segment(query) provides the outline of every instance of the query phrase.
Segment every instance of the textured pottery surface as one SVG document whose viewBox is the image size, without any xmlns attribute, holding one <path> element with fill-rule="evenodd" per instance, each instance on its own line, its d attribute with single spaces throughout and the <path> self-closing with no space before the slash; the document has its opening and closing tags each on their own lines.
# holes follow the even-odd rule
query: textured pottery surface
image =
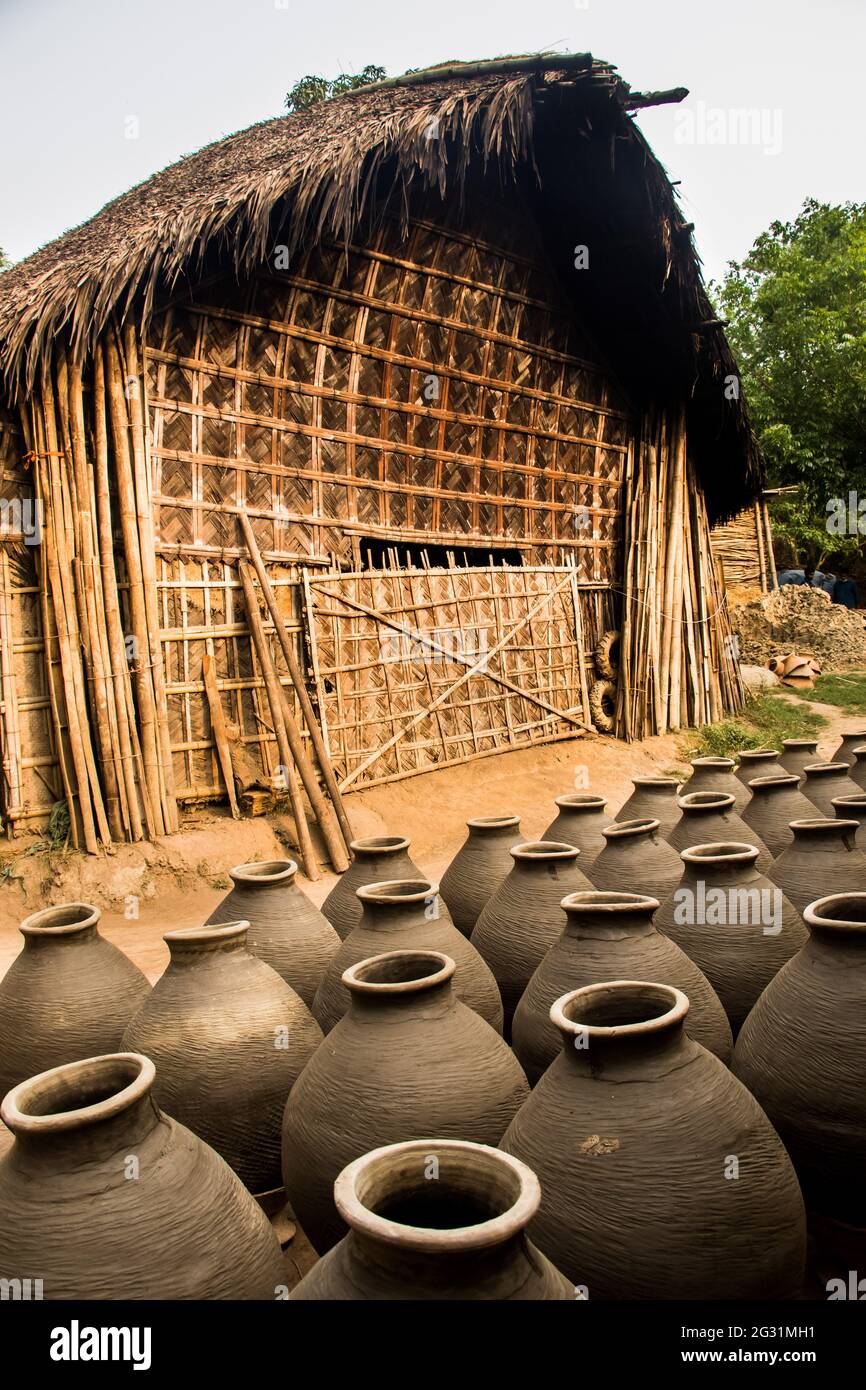
<svg viewBox="0 0 866 1390">
<path fill-rule="evenodd" d="M 633 778 L 633 790 L 617 814 L 616 821 L 620 822 L 638 819 L 658 819 L 660 826 L 660 832 L 665 838 L 678 822 L 681 814 L 678 802 L 679 783 L 676 778 Z"/>
<path fill-rule="evenodd" d="M 580 862 L 584 872 L 605 846 L 603 831 L 611 822 L 604 798 L 586 793 L 571 793 L 556 798 L 557 815 L 540 838 L 544 841 L 569 844 L 581 851 Z"/>
<path fill-rule="evenodd" d="M 737 843 L 697 846 L 683 853 L 683 875 L 679 887 L 661 906 L 654 925 L 689 955 L 713 986 L 736 1033 L 760 993 L 778 971 L 805 943 L 806 931 L 799 912 L 770 879 L 757 869 L 755 847 Z"/>
<path fill-rule="evenodd" d="M 656 930 L 652 919 L 659 905 L 657 899 L 629 893 L 605 893 L 597 892 L 572 894 L 563 904 L 567 919 L 566 929 L 538 966 L 519 1003 L 513 1021 L 512 1046 L 531 1083 L 535 1084 L 562 1048 L 561 1034 L 549 1015 L 552 1005 L 564 994 L 600 981 L 624 979 L 651 979 L 680 988 L 691 1001 L 686 1027 L 690 1035 L 727 1063 L 730 1058 L 732 1046 L 731 1028 L 721 1002 L 707 979 L 680 947 Z"/>
<path fill-rule="evenodd" d="M 387 836 L 355 840 L 350 846 L 353 856 L 350 866 L 340 877 L 322 905 L 321 912 L 332 925 L 341 939 L 345 940 L 361 920 L 361 906 L 357 896 L 357 889 L 370 883 L 400 879 L 419 879 L 425 877 L 409 857 L 409 841 L 401 837 Z"/>
<path fill-rule="evenodd" d="M 855 845 L 861 852 L 866 848 L 866 793 L 838 798 L 833 800 L 833 809 L 836 819 L 849 819 L 858 822 L 858 828 L 855 834 Z"/>
<path fill-rule="evenodd" d="M 757 835 L 773 857 L 777 857 L 793 840 L 793 833 L 790 828 L 791 822 L 811 818 L 814 814 L 814 806 L 803 794 L 800 788 L 800 780 L 796 774 L 790 774 L 780 777 L 758 777 L 750 783 L 752 795 L 743 817 L 747 827 Z"/>
<path fill-rule="evenodd" d="M 782 1144 L 757 1102 L 718 1059 L 689 1037 L 682 1028 L 689 1002 L 680 991 L 653 983 L 618 982 L 593 986 L 559 1000 L 553 1010 L 563 1035 L 562 1049 L 503 1136 L 501 1147 L 524 1161 L 538 1176 L 543 1194 L 539 1211 L 529 1228 L 530 1237 L 568 1278 L 587 1287 L 590 1299 L 795 1299 L 802 1285 L 805 1256 L 805 1215 L 796 1177 Z M 732 1155 L 738 1162 L 738 1178 L 730 1179 Z"/>
<path fill-rule="evenodd" d="M 804 795 L 812 804 L 817 814 L 830 817 L 834 815 L 833 800 L 845 796 L 858 794 L 862 789 L 848 775 L 847 765 L 839 763 L 827 764 L 814 764 L 806 768 L 801 789 Z"/>
<path fill-rule="evenodd" d="M 335 1202 L 350 1232 L 308 1273 L 291 1295 L 292 1300 L 575 1300 L 575 1289 L 525 1236 L 525 1227 L 537 1209 L 541 1194 L 536 1176 L 519 1161 L 491 1147 L 454 1140 L 424 1139 L 380 1148 L 347 1166 L 335 1184 Z M 429 1178 L 435 1160 L 436 1180 Z"/>
<path fill-rule="evenodd" d="M 861 746 L 866 746 L 866 729 L 861 729 L 843 734 L 828 761 L 835 763 L 845 763 L 850 765 L 854 760 L 854 751 Z"/>
<path fill-rule="evenodd" d="M 856 748 L 852 752 L 853 761 L 849 766 L 849 775 L 852 781 L 854 781 L 859 790 L 866 790 L 866 747 L 862 751 Z"/>
<path fill-rule="evenodd" d="M 273 969 L 310 1005 L 329 961 L 339 947 L 339 938 L 331 925 L 296 884 L 297 864 L 291 860 L 243 864 L 229 871 L 234 888 L 210 915 L 206 925 L 245 920 L 250 924 L 247 939 L 248 950 Z"/>
<path fill-rule="evenodd" d="M 371 884 L 360 890 L 363 913 L 358 924 L 330 962 L 313 1004 L 313 1014 L 325 1033 L 330 1031 L 349 1008 L 350 994 L 343 981 L 343 972 L 358 962 L 386 951 L 409 950 L 428 950 L 444 952 L 454 959 L 457 968 L 453 991 L 463 1003 L 474 1010 L 501 1034 L 503 1027 L 503 1009 L 499 989 L 493 974 L 474 946 L 455 927 L 443 906 L 436 885 L 421 877 L 390 883 Z"/>
<path fill-rule="evenodd" d="M 566 926 L 566 919 L 560 904 L 568 893 L 590 889 L 592 885 L 583 871 L 581 854 L 576 847 L 563 843 L 541 841 L 526 843 L 512 850 L 513 868 L 480 917 L 471 940 L 492 971 L 500 990 L 504 1007 L 505 1034 L 508 1038 L 514 1010 L 535 969 Z"/>
<path fill-rule="evenodd" d="M 280 1186 L 281 1119 L 293 1083 L 323 1037 L 302 998 L 273 970 L 246 949 L 247 926 L 244 922 L 167 933 L 165 939 L 171 953 L 170 964 L 126 1030 L 122 1045 L 125 1050 L 143 1053 L 155 1061 L 156 1075 L 153 1091 L 157 1103 L 216 1150 L 252 1192 L 264 1192 Z"/>
<path fill-rule="evenodd" d="M 692 774 L 681 788 L 681 795 L 699 792 L 716 792 L 734 796 L 736 810 L 741 815 L 751 796 L 750 790 L 735 774 L 735 761 L 731 758 L 708 756 L 691 760 Z"/>
<path fill-rule="evenodd" d="M 661 901 L 677 884 L 681 875 L 682 867 L 679 855 L 661 834 L 658 820 L 649 818 L 614 824 L 605 831 L 606 846 L 591 868 L 590 877 L 595 888 L 610 892 L 625 891 L 655 897 Z"/>
<path fill-rule="evenodd" d="M 805 767 L 820 760 L 817 751 L 818 740 L 814 739 L 785 739 L 783 743 L 782 752 L 778 760 L 785 772 L 796 775 L 802 782 Z"/>
<path fill-rule="evenodd" d="M 808 1206 L 813 1210 L 860 1228 L 866 1225 L 866 1087 L 866 892 L 853 895 L 835 895 L 820 900 L 805 914 L 811 937 L 801 951 L 781 970 L 757 1002 L 738 1039 L 733 1064 L 736 1073 L 753 1092 L 782 1137 L 798 1171 Z"/>
<path fill-rule="evenodd" d="M 321 1255 L 347 1233 L 335 1206 L 332 1188 L 341 1169 L 373 1148 L 429 1134 L 495 1145 L 529 1091 L 525 1075 L 507 1045 L 482 1017 L 459 1001 L 451 984 L 456 966 L 446 954 L 427 951 L 391 952 L 357 964 L 345 973 L 352 1004 L 301 1073 L 287 1104 L 283 1124 L 283 1176 L 289 1199 L 312 1245 Z"/>
<path fill-rule="evenodd" d="M 758 777 L 783 775 L 785 770 L 779 761 L 781 750 L 773 749 L 748 749 L 739 751 L 736 756 L 738 760 L 735 770 L 735 775 L 747 788 L 750 781 Z"/>
<path fill-rule="evenodd" d="M 458 930 L 469 937 L 484 906 L 510 871 L 512 864 L 510 849 L 521 841 L 519 817 L 515 816 L 475 818 L 467 822 L 468 836 L 440 880 L 440 893 Z"/>
<path fill-rule="evenodd" d="M 225 1162 L 188 1129 L 160 1111 L 151 1094 L 154 1070 L 150 1059 L 132 1054 L 116 1054 L 69 1064 L 28 1080 L 5 1097 L 1 1115 L 17 1139 L 0 1160 L 0 1264 L 4 1277 L 40 1277 L 45 1299 L 143 1300 L 250 1299 L 273 1300 L 285 1277 L 279 1242 L 257 1203 Z"/>
<path fill-rule="evenodd" d="M 25 946 L 0 982 L 0 1096 L 17 1083 L 63 1063 L 118 1049 L 126 1025 L 151 990 L 145 975 L 98 931 L 99 910 L 85 903 L 70 903 L 45 909 L 26 918 L 20 926 Z"/>
<path fill-rule="evenodd" d="M 736 811 L 732 797 L 719 793 L 695 793 L 681 797 L 682 819 L 669 838 L 669 843 L 679 853 L 696 845 L 714 843 L 744 842 L 758 849 L 758 867 L 765 873 L 774 858 L 755 830 Z"/>
<path fill-rule="evenodd" d="M 866 854 L 857 848 L 856 839 L 859 823 L 855 820 L 844 820 L 833 817 L 799 821 L 793 824 L 794 841 L 775 860 L 767 875 L 801 915 L 810 903 L 831 893 L 861 891 L 866 881 Z"/>
</svg>

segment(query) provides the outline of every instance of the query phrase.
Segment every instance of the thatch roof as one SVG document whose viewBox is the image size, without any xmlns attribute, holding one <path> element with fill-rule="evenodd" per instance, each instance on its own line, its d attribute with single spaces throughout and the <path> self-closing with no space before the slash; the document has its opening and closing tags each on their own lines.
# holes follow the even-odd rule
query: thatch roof
<svg viewBox="0 0 866 1390">
<path fill-rule="evenodd" d="M 722 384 L 737 369 L 706 295 L 691 234 L 667 176 L 628 113 L 642 106 L 681 98 L 686 92 L 634 94 L 610 66 L 587 55 L 534 55 L 475 64 L 453 64 L 388 80 L 299 112 L 263 122 L 190 155 L 110 203 L 95 217 L 42 249 L 0 277 L 0 364 L 9 400 L 31 384 L 59 332 L 84 356 L 112 315 L 146 320 L 154 304 L 200 272 L 206 257 L 222 256 L 242 275 L 263 261 L 279 227 L 279 239 L 295 249 L 324 235 L 347 238 L 373 206 L 386 200 L 406 213 L 415 190 L 435 188 L 444 197 L 458 197 L 472 166 L 496 167 L 503 179 L 531 178 L 551 227 L 551 256 L 562 263 L 567 241 L 588 242 L 587 227 L 594 234 L 604 263 L 582 286 L 582 297 L 610 327 L 605 349 L 637 391 L 658 395 L 660 387 L 690 398 L 711 513 L 729 515 L 760 489 L 764 471 L 742 401 L 728 402 Z"/>
</svg>

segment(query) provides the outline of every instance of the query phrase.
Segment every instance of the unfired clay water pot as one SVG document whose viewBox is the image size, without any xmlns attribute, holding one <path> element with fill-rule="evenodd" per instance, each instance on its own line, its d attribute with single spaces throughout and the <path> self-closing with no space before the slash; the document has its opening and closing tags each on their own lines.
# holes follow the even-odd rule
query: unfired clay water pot
<svg viewBox="0 0 866 1390">
<path fill-rule="evenodd" d="M 733 1064 L 735 1072 L 754 1094 L 780 1133 L 797 1169 L 808 1206 L 819 1213 L 862 1229 L 866 1224 L 866 1087 L 866 892 L 828 896 L 815 901 L 804 915 L 810 934 L 807 944 L 774 978 L 754 1007 L 738 1038 Z"/>
<path fill-rule="evenodd" d="M 857 821 L 852 819 L 824 818 L 819 817 L 792 823 L 794 842 L 777 857 L 767 875 L 780 889 L 801 915 L 810 903 L 833 892 L 858 892 L 866 882 L 866 855 L 856 847 Z"/>
<path fill-rule="evenodd" d="M 661 900 L 676 886 L 681 874 L 681 863 L 678 854 L 661 834 L 659 823 L 655 818 L 645 818 L 626 822 L 619 822 L 605 829 L 606 846 L 591 868 L 592 886 L 600 890 L 612 892 L 625 891 L 647 895 Z"/>
<path fill-rule="evenodd" d="M 855 731 L 844 733 L 828 761 L 835 763 L 845 763 L 851 765 L 855 749 L 866 744 L 866 728 Z"/>
<path fill-rule="evenodd" d="M 126 1024 L 151 990 L 145 975 L 124 954 L 98 933 L 100 910 L 85 903 L 68 903 L 31 914 L 20 925 L 25 945 L 0 983 L 0 1096 L 17 1083 L 59 1064 L 118 1049 Z"/>
<path fill-rule="evenodd" d="M 163 936 L 172 956 L 166 970 L 124 1032 L 123 1049 L 146 1054 L 155 1062 L 157 1072 L 153 1090 L 157 1103 L 216 1150 L 253 1193 L 264 1193 L 280 1186 L 280 1141 L 282 1113 L 292 1086 L 324 1035 L 300 997 L 277 973 L 247 950 L 248 925 L 244 922 L 173 931 Z"/>
<path fill-rule="evenodd" d="M 372 884 L 357 890 L 363 913 L 358 925 L 344 942 L 330 963 L 313 1003 L 313 1014 L 325 1033 L 329 1033 L 350 1006 L 350 994 L 343 981 L 345 971 L 357 962 L 386 951 L 409 950 L 428 950 L 444 952 L 454 959 L 457 968 L 454 985 L 455 994 L 463 1003 L 477 1012 L 499 1033 L 503 1028 L 503 1009 L 499 989 L 493 974 L 474 946 L 459 932 L 443 909 L 436 885 L 422 878 Z"/>
<path fill-rule="evenodd" d="M 378 1148 L 347 1166 L 335 1181 L 335 1203 L 350 1232 L 318 1262 L 291 1294 L 292 1300 L 396 1300 L 575 1300 L 575 1289 L 529 1241 L 524 1231 L 541 1202 L 538 1180 L 527 1166 L 496 1148 L 460 1140 L 420 1139 Z"/>
<path fill-rule="evenodd" d="M 655 919 L 657 929 L 679 945 L 705 974 L 722 1002 L 735 1035 L 764 986 L 803 944 L 807 935 L 800 915 L 777 886 L 757 869 L 757 850 L 748 844 L 734 842 L 696 846 L 683 852 L 683 877 L 677 889 L 662 905 Z"/>
<path fill-rule="evenodd" d="M 842 763 L 819 763 L 810 765 L 805 769 L 804 778 L 801 788 L 804 795 L 812 804 L 818 814 L 829 817 L 834 815 L 833 806 L 834 799 L 844 796 L 857 794 L 861 789 L 848 775 L 847 765 Z"/>
<path fill-rule="evenodd" d="M 504 1134 L 500 1147 L 520 1158 L 538 1174 L 542 1191 L 541 1207 L 529 1228 L 530 1237 L 569 1279 L 587 1287 L 589 1299 L 795 1299 L 801 1288 L 805 1258 L 805 1220 L 801 1195 L 790 1160 L 760 1106 L 723 1064 L 684 1031 L 689 1004 L 683 992 L 659 983 L 620 981 L 597 984 L 564 996 L 553 1005 L 552 1016 L 562 1035 L 562 1049 Z"/>
<path fill-rule="evenodd" d="M 818 739 L 811 739 L 794 738 L 783 740 L 782 746 L 783 750 L 778 761 L 785 772 L 796 775 L 802 782 L 805 766 L 819 761 L 817 750 Z"/>
<path fill-rule="evenodd" d="M 681 788 L 681 794 L 690 794 L 698 792 L 716 792 L 734 796 L 737 813 L 742 814 L 751 797 L 750 789 L 735 775 L 735 761 L 730 758 L 710 756 L 696 758 L 691 760 L 691 775 Z"/>
<path fill-rule="evenodd" d="M 727 843 L 734 841 L 744 842 L 758 849 L 758 866 L 763 872 L 769 868 L 773 857 L 757 833 L 736 811 L 733 796 L 718 793 L 693 793 L 681 797 L 682 819 L 669 838 L 670 845 L 679 852 L 696 845 L 704 845 L 712 842 Z"/>
<path fill-rule="evenodd" d="M 351 997 L 350 1008 L 314 1055 L 295 1084 L 286 1107 L 283 1126 L 283 1173 L 287 1194 L 306 1235 L 321 1255 L 347 1233 L 334 1204 L 333 1186 L 342 1168 L 380 1143 L 396 1143 L 428 1134 L 494 1145 L 528 1093 L 528 1082 L 508 1046 L 480 1015 L 460 1002 L 453 989 L 454 961 L 442 952 L 412 950 L 385 953 L 353 965 L 343 976 Z"/>
<path fill-rule="evenodd" d="M 565 928 L 566 919 L 560 904 L 568 893 L 590 889 L 592 885 L 582 870 L 580 850 L 565 843 L 539 841 L 522 844 L 512 850 L 513 868 L 480 917 L 472 937 L 472 942 L 491 969 L 501 992 L 504 1009 L 506 1039 L 510 1036 L 511 1019 L 518 1002 L 534 970 Z"/>
<path fill-rule="evenodd" d="M 690 1002 L 687 1031 L 727 1064 L 732 1050 L 731 1030 L 724 1009 L 708 980 L 678 945 L 655 929 L 652 918 L 659 906 L 658 899 L 638 894 L 593 891 L 569 895 L 562 904 L 567 920 L 566 928 L 536 969 L 518 1005 L 513 1021 L 512 1046 L 530 1081 L 534 1085 L 561 1050 L 561 1036 L 549 1013 L 560 996 L 601 980 L 647 978 L 673 985 L 685 992 Z"/>
<path fill-rule="evenodd" d="M 440 894 L 447 906 L 454 924 L 468 938 L 484 906 L 510 871 L 512 864 L 510 849 L 521 841 L 519 817 L 515 816 L 477 818 L 467 821 L 468 837 L 440 879 Z"/>
<path fill-rule="evenodd" d="M 398 836 L 384 836 L 354 840 L 350 846 L 353 856 L 350 866 L 342 875 L 323 903 L 321 911 L 334 928 L 341 939 L 345 940 L 361 919 L 361 905 L 356 895 L 358 888 L 371 883 L 401 879 L 419 879 L 425 877 L 409 857 L 409 840 Z"/>
<path fill-rule="evenodd" d="M 862 851 L 866 848 L 866 793 L 833 799 L 833 808 L 836 818 L 855 820 L 858 824 L 858 828 L 855 834 L 855 846 Z"/>
<path fill-rule="evenodd" d="M 750 784 L 752 797 L 743 814 L 747 827 L 757 835 L 773 857 L 778 856 L 793 840 L 793 833 L 789 827 L 792 821 L 813 817 L 815 807 L 800 791 L 800 779 L 795 773 L 781 776 L 755 778 Z"/>
<path fill-rule="evenodd" d="M 555 798 L 558 814 L 541 837 L 543 841 L 569 844 L 581 851 L 580 863 L 584 872 L 605 846 L 603 830 L 612 822 L 603 797 L 586 793 L 572 793 Z"/>
<path fill-rule="evenodd" d="M 849 776 L 855 783 L 859 790 L 866 790 L 866 747 L 862 748 L 857 747 L 852 752 L 853 761 L 849 766 Z"/>
<path fill-rule="evenodd" d="M 247 949 L 273 969 L 310 1005 L 329 961 L 339 947 L 339 938 L 331 925 L 299 888 L 296 881 L 297 863 L 288 859 L 239 865 L 229 871 L 234 887 L 207 919 L 206 925 L 248 920 Z"/>
<path fill-rule="evenodd" d="M 763 776 L 774 776 L 783 775 L 785 771 L 779 761 L 781 750 L 765 748 L 759 749 L 742 749 L 737 752 L 737 765 L 735 769 L 735 775 L 747 789 L 751 780 Z"/>
<path fill-rule="evenodd" d="M 230 1167 L 198 1137 L 161 1111 L 153 1098 L 154 1065 L 144 1056 L 122 1053 L 81 1060 L 45 1072 L 20 1084 L 7 1095 L 0 1111 L 16 1142 L 0 1161 L 0 1265 L 4 1275 L 42 1278 L 46 1300 L 124 1300 L 273 1299 L 286 1280 L 279 1243 L 266 1217 Z"/>
<path fill-rule="evenodd" d="M 674 778 L 652 777 L 633 778 L 633 791 L 616 815 L 616 822 L 621 822 L 638 819 L 658 819 L 662 836 L 667 837 L 682 816 L 678 802 L 679 782 Z"/>
</svg>

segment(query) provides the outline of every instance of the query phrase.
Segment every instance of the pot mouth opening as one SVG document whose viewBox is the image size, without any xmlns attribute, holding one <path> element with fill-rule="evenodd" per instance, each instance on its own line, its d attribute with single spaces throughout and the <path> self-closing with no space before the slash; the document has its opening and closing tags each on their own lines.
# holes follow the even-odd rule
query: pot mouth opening
<svg viewBox="0 0 866 1390">
<path fill-rule="evenodd" d="M 443 952 L 418 950 L 397 950 L 376 955 L 354 964 L 342 974 L 342 982 L 350 991 L 361 996 L 377 995 L 382 996 L 416 993 L 443 984 L 452 978 L 456 969 L 454 960 Z"/>
<path fill-rule="evenodd" d="M 42 909 L 30 915 L 21 922 L 19 930 L 26 936 L 72 935 L 97 924 L 101 916 L 101 911 L 92 905 L 82 902 L 71 902 Z"/>
<path fill-rule="evenodd" d="M 860 827 L 858 821 L 846 818 L 816 816 L 816 817 L 792 821 L 788 825 L 796 837 L 798 833 L 807 836 L 826 834 L 824 835 L 842 837 L 847 834 L 853 835 Z"/>
<path fill-rule="evenodd" d="M 729 793 L 706 791 L 702 792 L 685 793 L 680 798 L 680 805 L 683 810 L 731 810 L 735 805 L 735 797 Z"/>
<path fill-rule="evenodd" d="M 519 1160 L 498 1149 L 464 1140 L 422 1139 L 381 1147 L 355 1160 L 339 1174 L 334 1189 L 336 1206 L 347 1224 L 360 1235 L 403 1248 L 421 1251 L 460 1252 L 491 1247 L 519 1234 L 536 1212 L 540 1203 L 540 1186 L 536 1175 Z"/>
<path fill-rule="evenodd" d="M 706 756 L 692 759 L 690 765 L 694 768 L 706 768 L 714 770 L 723 770 L 732 772 L 735 766 L 735 760 L 721 756 Z"/>
<path fill-rule="evenodd" d="M 849 772 L 849 765 L 845 763 L 824 762 L 807 765 L 804 770 L 806 778 L 818 776 L 831 775 L 842 775 L 847 777 Z"/>
<path fill-rule="evenodd" d="M 809 928 L 844 933 L 866 933 L 866 891 L 827 895 L 809 904 L 804 911 L 804 920 Z"/>
<path fill-rule="evenodd" d="M 832 799 L 831 803 L 834 808 L 845 807 L 850 807 L 853 815 L 859 809 L 866 810 L 866 792 L 860 793 L 848 794 Z"/>
<path fill-rule="evenodd" d="M 560 905 L 569 915 L 590 916 L 600 913 L 605 916 L 624 916 L 642 912 L 652 915 L 660 906 L 659 900 L 649 895 L 625 891 L 584 890 L 572 893 L 563 898 Z"/>
<path fill-rule="evenodd" d="M 817 749 L 818 739 L 790 738 L 783 740 L 783 748 L 787 750 L 794 750 L 802 748 L 807 749 Z"/>
<path fill-rule="evenodd" d="M 718 861 L 727 863 L 748 865 L 756 862 L 759 856 L 759 849 L 745 842 L 736 842 L 730 841 L 695 845 L 681 851 L 680 857 L 684 862 L 703 864 L 709 862 Z"/>
<path fill-rule="evenodd" d="M 842 733 L 842 740 L 857 739 L 861 739 L 866 740 L 866 729 L 862 730 Z"/>
<path fill-rule="evenodd" d="M 537 841 L 535 842 L 526 842 L 511 848 L 510 853 L 516 861 L 543 861 L 576 860 L 580 855 L 580 849 L 564 842 L 548 841 Z"/>
<path fill-rule="evenodd" d="M 389 880 L 360 886 L 356 891 L 356 896 L 364 903 L 379 903 L 389 905 L 409 904 L 432 901 L 438 895 L 439 885 L 431 881 L 420 879 Z"/>
<path fill-rule="evenodd" d="M 596 984 L 563 995 L 551 1007 L 550 1016 L 553 1023 L 566 1035 L 589 1036 L 590 1044 L 593 1037 L 600 1039 L 655 1034 L 668 1030 L 685 1019 L 690 1002 L 683 992 L 671 986 L 653 982 L 620 980 Z"/>
<path fill-rule="evenodd" d="M 242 884 L 251 883 L 283 883 L 294 877 L 298 868 L 297 863 L 290 859 L 285 859 L 241 864 L 229 870 L 229 875 L 233 882 Z"/>
<path fill-rule="evenodd" d="M 770 791 L 774 788 L 793 788 L 799 786 L 800 778 L 794 774 L 774 774 L 767 776 L 763 776 L 750 780 L 748 784 L 753 791 Z"/>
<path fill-rule="evenodd" d="M 163 935 L 163 940 L 167 943 L 174 954 L 175 949 L 183 950 L 187 949 L 192 950 L 201 945 L 218 945 L 244 942 L 251 924 L 247 919 L 237 919 L 221 923 L 213 923 L 195 927 L 173 929 Z"/>
<path fill-rule="evenodd" d="M 646 817 L 617 822 L 603 829 L 602 833 L 608 841 L 653 834 L 659 831 L 660 823 L 658 819 Z"/>
<path fill-rule="evenodd" d="M 635 789 L 647 789 L 659 791 L 669 791 L 675 796 L 682 782 L 675 778 L 657 777 L 648 776 L 632 778 L 632 784 Z"/>
<path fill-rule="evenodd" d="M 780 750 L 765 747 L 757 749 L 748 749 L 738 750 L 736 755 L 740 762 L 757 761 L 767 760 L 773 758 L 778 758 L 780 755 Z"/>
<path fill-rule="evenodd" d="M 395 853 L 408 850 L 410 842 L 407 838 L 398 836 L 382 836 L 378 837 L 370 837 L 354 840 L 350 844 L 351 851 L 356 855 L 373 855 Z"/>
<path fill-rule="evenodd" d="M 568 793 L 555 798 L 554 804 L 561 809 L 581 811 L 604 811 L 606 804 L 605 798 L 599 795 L 586 793 Z"/>
<path fill-rule="evenodd" d="M 520 818 L 516 815 L 505 815 L 501 816 L 477 817 L 466 821 L 467 829 L 483 831 L 519 827 Z"/>
<path fill-rule="evenodd" d="M 48 1070 L 20 1083 L 7 1094 L 0 1108 L 0 1116 L 11 1131 L 17 1134 L 57 1133 L 108 1119 L 126 1109 L 150 1090 L 155 1077 L 155 1066 L 148 1057 L 136 1053 L 114 1053 L 72 1062 Z"/>
</svg>

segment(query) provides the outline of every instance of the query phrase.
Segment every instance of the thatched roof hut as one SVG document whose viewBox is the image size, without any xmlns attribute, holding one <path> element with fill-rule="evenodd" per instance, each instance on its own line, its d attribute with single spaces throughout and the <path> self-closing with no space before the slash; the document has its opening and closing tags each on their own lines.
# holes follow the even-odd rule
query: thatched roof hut
<svg viewBox="0 0 866 1390">
<path fill-rule="evenodd" d="M 338 773 L 347 788 L 578 731 L 590 721 L 591 650 L 605 629 L 623 628 L 615 720 L 625 737 L 713 717 L 741 698 L 708 531 L 759 494 L 763 472 L 723 329 L 707 298 L 689 224 L 632 113 L 685 92 L 639 94 L 591 55 L 528 56 L 414 72 L 253 127 L 179 161 L 2 276 L 0 296 L 4 495 L 42 508 L 42 545 L 5 526 L 0 613 L 5 819 L 35 825 L 65 795 L 77 843 L 174 829 L 177 801 L 219 796 L 226 789 L 201 667 L 211 657 L 239 763 L 252 757 L 264 778 L 283 767 L 275 711 L 264 706 L 269 649 L 284 695 L 298 698 L 268 622 L 266 652 L 250 646 L 248 598 L 241 600 L 248 519 L 318 707 Z M 395 652 L 382 633 L 411 644 Z"/>
</svg>

